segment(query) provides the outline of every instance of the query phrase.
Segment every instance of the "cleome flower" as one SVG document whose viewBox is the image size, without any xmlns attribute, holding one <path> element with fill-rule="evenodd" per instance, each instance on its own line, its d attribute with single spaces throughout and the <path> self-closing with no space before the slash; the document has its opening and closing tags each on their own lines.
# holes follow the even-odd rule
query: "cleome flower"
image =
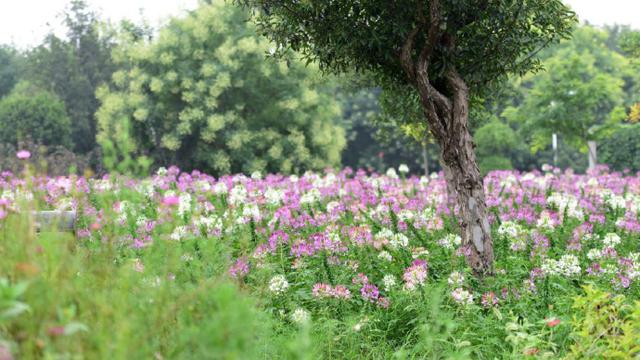
<svg viewBox="0 0 640 360">
<path fill-rule="evenodd" d="M 420 259 L 416 259 L 409 268 L 405 269 L 403 276 L 404 284 L 405 289 L 412 291 L 423 285 L 426 281 L 428 273 L 428 266 L 426 261 Z"/>
<path fill-rule="evenodd" d="M 277 295 L 283 294 L 289 287 L 289 283 L 284 275 L 277 275 L 273 277 L 272 277 L 269 283 L 269 290 L 273 293 Z"/>
</svg>

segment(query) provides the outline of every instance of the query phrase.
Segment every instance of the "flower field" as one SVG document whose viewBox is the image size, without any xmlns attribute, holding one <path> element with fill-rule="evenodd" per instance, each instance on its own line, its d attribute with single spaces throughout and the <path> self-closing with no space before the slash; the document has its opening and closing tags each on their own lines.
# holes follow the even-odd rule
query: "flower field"
<svg viewBox="0 0 640 360">
<path fill-rule="evenodd" d="M 391 169 L 385 176 L 347 169 L 295 176 L 265 175 L 212 177 L 198 172 L 184 173 L 169 167 L 142 181 L 113 175 L 99 179 L 2 174 L 0 182 L 0 359 L 148 358 L 153 359 L 196 358 L 244 359 L 261 358 L 401 358 L 626 358 L 640 355 L 640 266 L 640 175 L 607 172 L 605 168 L 584 176 L 552 169 L 534 173 L 492 172 L 484 179 L 494 238 L 495 276 L 476 279 L 465 263 L 466 250 L 457 234 L 456 209 L 447 205 L 447 191 L 443 176 L 411 177 Z M 76 234 L 37 225 L 32 215 L 35 210 L 76 211 Z"/>
</svg>

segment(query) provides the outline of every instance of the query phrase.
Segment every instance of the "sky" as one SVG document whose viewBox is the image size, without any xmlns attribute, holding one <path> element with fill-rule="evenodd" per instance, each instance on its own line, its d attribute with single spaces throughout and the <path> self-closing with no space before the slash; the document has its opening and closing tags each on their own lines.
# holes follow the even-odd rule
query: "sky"
<svg viewBox="0 0 640 360">
<path fill-rule="evenodd" d="M 26 48 L 37 45 L 52 28 L 59 31 L 61 20 L 59 16 L 70 0 L 0 0 L 0 43 L 12 43 L 21 48 Z M 164 22 L 168 16 L 181 14 L 186 10 L 195 8 L 199 0 L 86 0 L 93 9 L 97 9 L 103 18 L 107 18 L 116 21 L 126 18 L 136 20 L 141 19 L 140 10 L 144 12 L 144 18 L 148 20 L 150 24 L 156 27 Z M 575 10 L 582 21 L 586 20 L 593 24 L 599 25 L 616 23 L 629 25 L 640 30 L 640 0 L 563 0 Z"/>
</svg>

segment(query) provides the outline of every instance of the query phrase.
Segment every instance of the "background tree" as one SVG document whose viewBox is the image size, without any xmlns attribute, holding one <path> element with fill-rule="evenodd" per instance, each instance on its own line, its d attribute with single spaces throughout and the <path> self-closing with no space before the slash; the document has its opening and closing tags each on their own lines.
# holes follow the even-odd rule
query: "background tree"
<svg viewBox="0 0 640 360">
<path fill-rule="evenodd" d="M 615 170 L 621 171 L 627 169 L 638 171 L 640 168 L 640 124 L 625 124 L 620 126 L 612 132 L 611 136 L 603 143 L 599 151 L 601 160 Z"/>
<path fill-rule="evenodd" d="M 429 130 L 440 146 L 442 163 L 451 193 L 455 193 L 460 213 L 460 223 L 463 241 L 470 253 L 467 259 L 472 269 L 479 274 L 492 272 L 493 250 L 485 203 L 483 185 L 476 161 L 467 121 L 470 97 L 483 92 L 489 84 L 509 73 L 522 73 L 538 66 L 534 55 L 540 47 L 569 34 L 575 16 L 561 2 L 554 0 L 490 2 L 471 0 L 441 2 L 437 0 L 425 1 L 301 1 L 241 0 L 242 4 L 250 6 L 255 10 L 261 31 L 270 36 L 284 49 L 288 47 L 302 52 L 309 60 L 318 60 L 324 70 L 339 72 L 352 69 L 374 73 L 384 87 L 410 87 L 419 99 Z"/>
<path fill-rule="evenodd" d="M 70 121 L 67 116 L 63 102 L 54 94 L 36 88 L 30 84 L 23 82 L 15 86 L 14 90 L 7 96 L 0 100 L 0 142 L 17 146 L 19 142 L 29 141 L 48 146 L 58 145 L 67 147 L 71 145 Z"/>
<path fill-rule="evenodd" d="M 523 101 L 519 107 L 506 109 L 505 113 L 509 120 L 522 123 L 522 133 L 530 137 L 532 152 L 538 152 L 550 145 L 553 132 L 560 134 L 565 142 L 586 153 L 588 141 L 603 139 L 625 116 L 625 89 L 632 85 L 629 63 L 622 55 L 607 47 L 608 32 L 587 26 L 576 29 L 573 40 L 567 40 L 557 46 L 544 61 L 545 71 L 525 77 L 522 81 Z"/>
<path fill-rule="evenodd" d="M 66 38 L 61 38 L 52 33 L 48 35 L 42 43 L 28 54 L 28 64 L 25 76 L 31 82 L 58 95 L 64 102 L 71 121 L 73 148 L 76 152 L 85 153 L 95 148 L 96 123 L 94 115 L 99 105 L 95 95 L 97 87 L 109 79 L 114 69 L 111 59 L 111 52 L 113 41 L 111 32 L 106 31 L 97 14 L 91 10 L 83 0 L 73 0 L 64 14 L 64 24 L 67 30 Z"/>
<path fill-rule="evenodd" d="M 255 171 L 292 173 L 338 165 L 345 142 L 343 129 L 335 124 L 340 117 L 340 105 L 332 99 L 333 89 L 326 89 L 318 83 L 317 72 L 292 58 L 282 62 L 268 61 L 264 55 L 276 46 L 257 35 L 254 26 L 246 21 L 248 15 L 240 9 L 223 3 L 205 4 L 184 18 L 174 19 L 161 31 L 157 40 L 147 43 L 136 41 L 126 43 L 114 51 L 115 61 L 123 68 L 114 74 L 112 88 L 104 87 L 98 92 L 102 105 L 97 115 L 100 127 L 98 138 L 103 149 L 107 166 L 122 171 L 139 171 L 152 162 L 158 165 L 176 164 L 186 170 L 197 169 L 218 174 Z"/>
<path fill-rule="evenodd" d="M 15 49 L 9 46 L 0 45 L 0 98 L 8 94 L 19 80 L 20 73 L 21 57 Z"/>
<path fill-rule="evenodd" d="M 347 133 L 347 144 L 342 159 L 343 166 L 367 169 L 371 171 L 384 172 L 389 168 L 404 164 L 408 165 L 412 174 L 425 174 L 425 160 L 423 156 L 415 156 L 423 151 L 423 146 L 427 147 L 426 151 L 428 172 L 437 170 L 437 149 L 435 145 L 426 141 L 424 132 L 419 140 L 406 132 L 398 122 L 398 119 L 389 119 L 390 113 L 382 108 L 386 105 L 380 102 L 381 89 L 366 86 L 359 89 L 349 89 L 337 95 L 342 101 L 344 123 Z"/>
</svg>

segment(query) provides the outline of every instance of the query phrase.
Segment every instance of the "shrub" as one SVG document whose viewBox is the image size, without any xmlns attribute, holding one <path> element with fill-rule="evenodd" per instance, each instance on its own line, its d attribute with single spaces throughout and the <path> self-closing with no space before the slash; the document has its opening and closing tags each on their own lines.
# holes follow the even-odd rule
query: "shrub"
<svg viewBox="0 0 640 360">
<path fill-rule="evenodd" d="M 0 100 L 0 143 L 17 145 L 21 141 L 29 139 L 37 143 L 49 146 L 58 145 L 71 148 L 71 126 L 62 101 L 52 93 L 35 88 L 27 83 L 20 83 L 8 96 Z"/>
<path fill-rule="evenodd" d="M 630 305 L 626 304 L 625 295 L 614 295 L 586 285 L 584 295 L 576 297 L 573 308 L 578 311 L 573 320 L 573 335 L 575 342 L 568 357 L 569 359 L 600 358 L 613 358 L 617 359 L 636 358 L 640 355 L 640 302 Z"/>
<path fill-rule="evenodd" d="M 627 168 L 634 170 L 640 170 L 640 124 L 635 124 L 631 125 L 622 125 L 612 133 L 611 137 L 604 141 L 598 150 L 599 154 L 599 161 L 608 164 L 612 169 L 619 170 L 623 170 Z"/>
</svg>

